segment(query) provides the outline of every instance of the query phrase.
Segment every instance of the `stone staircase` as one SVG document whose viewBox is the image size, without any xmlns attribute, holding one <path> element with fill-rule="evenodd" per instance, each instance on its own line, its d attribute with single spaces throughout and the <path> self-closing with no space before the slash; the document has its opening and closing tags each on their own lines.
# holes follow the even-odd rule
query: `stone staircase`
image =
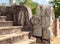
<svg viewBox="0 0 60 44">
<path fill-rule="evenodd" d="M 32 38 L 29 39 L 29 33 L 31 32 L 22 31 L 23 26 L 22 28 L 22 26 L 13 26 L 13 21 L 6 21 L 6 16 L 0 16 L 0 44 L 36 44 L 35 41 L 36 43 L 36 39 L 34 38 L 30 39 Z"/>
</svg>

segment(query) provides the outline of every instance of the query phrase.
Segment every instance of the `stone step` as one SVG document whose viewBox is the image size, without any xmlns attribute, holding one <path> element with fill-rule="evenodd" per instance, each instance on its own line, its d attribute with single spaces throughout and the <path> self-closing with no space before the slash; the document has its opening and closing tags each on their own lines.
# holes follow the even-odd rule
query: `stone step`
<svg viewBox="0 0 60 44">
<path fill-rule="evenodd" d="M 8 27 L 13 25 L 13 21 L 0 21 L 0 27 Z"/>
<path fill-rule="evenodd" d="M 11 44 L 37 44 L 35 42 L 37 41 L 30 39 L 26 39 L 28 40 L 18 41 Z"/>
<path fill-rule="evenodd" d="M 12 26 L 10 27 L 0 27 L 0 35 L 2 35 L 14 33 L 21 33 L 21 31 L 23 27 L 21 26 Z"/>
<path fill-rule="evenodd" d="M 18 33 L 20 34 L 16 33 L 4 35 L 0 35 L 0 44 L 11 44 L 17 41 L 20 41 L 28 39 L 29 32 L 21 32 L 23 33 Z"/>
<path fill-rule="evenodd" d="M 6 21 L 6 16 L 0 16 L 0 21 Z"/>
</svg>

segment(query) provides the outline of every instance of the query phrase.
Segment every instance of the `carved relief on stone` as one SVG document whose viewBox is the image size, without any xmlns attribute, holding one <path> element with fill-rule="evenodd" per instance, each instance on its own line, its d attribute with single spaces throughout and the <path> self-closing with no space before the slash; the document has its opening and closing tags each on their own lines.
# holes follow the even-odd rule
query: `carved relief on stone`
<svg viewBox="0 0 60 44">
<path fill-rule="evenodd" d="M 43 28 L 43 33 L 42 31 L 43 35 L 42 33 L 42 38 L 45 39 L 49 40 L 50 38 L 51 33 L 50 32 L 49 28 Z"/>
<path fill-rule="evenodd" d="M 46 28 L 50 27 L 50 17 L 42 16 L 42 21 L 41 19 L 42 23 L 42 28 Z"/>
<path fill-rule="evenodd" d="M 40 36 L 42 36 L 42 32 L 41 23 L 41 17 L 38 15 L 37 15 L 33 16 L 33 18 L 31 20 L 33 27 L 32 26 L 33 30 L 33 35 L 36 36 L 42 37 Z"/>
</svg>

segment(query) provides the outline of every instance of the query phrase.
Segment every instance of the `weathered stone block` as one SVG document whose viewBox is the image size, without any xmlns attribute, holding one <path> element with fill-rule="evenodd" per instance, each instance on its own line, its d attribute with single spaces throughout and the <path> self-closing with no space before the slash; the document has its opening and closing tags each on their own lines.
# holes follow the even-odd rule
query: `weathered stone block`
<svg viewBox="0 0 60 44">
<path fill-rule="evenodd" d="M 0 21 L 6 21 L 6 16 L 0 16 Z"/>
<path fill-rule="evenodd" d="M 4 35 L 0 36 L 0 44 L 11 44 L 15 42 L 24 40 L 28 39 L 28 34 L 30 33 L 26 32 L 22 32 L 21 34 L 14 34 L 16 33 L 12 34 L 5 35 L 3 36 Z"/>
<path fill-rule="evenodd" d="M 21 33 L 22 27 L 20 26 L 14 26 L 10 27 L 0 27 L 0 35 L 2 35 L 14 33 Z"/>
<path fill-rule="evenodd" d="M 6 27 L 13 26 L 13 22 L 11 21 L 0 21 L 0 27 Z"/>
</svg>

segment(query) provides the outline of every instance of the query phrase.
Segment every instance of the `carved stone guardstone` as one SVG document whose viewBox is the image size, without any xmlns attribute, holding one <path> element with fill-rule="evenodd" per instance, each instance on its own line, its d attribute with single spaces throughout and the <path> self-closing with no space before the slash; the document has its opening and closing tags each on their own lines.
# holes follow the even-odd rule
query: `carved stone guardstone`
<svg viewBox="0 0 60 44">
<path fill-rule="evenodd" d="M 41 37 L 42 36 L 42 32 L 41 23 L 41 19 L 40 15 L 36 15 L 32 17 L 31 22 L 33 26 L 32 29 L 33 27 L 33 35 L 36 36 Z"/>
<path fill-rule="evenodd" d="M 39 14 L 40 13 L 38 8 L 40 7 L 38 6 L 37 5 L 37 10 L 38 10 L 36 15 L 32 17 L 32 21 L 33 29 L 34 32 L 33 33 L 34 36 L 42 37 L 42 41 L 47 43 L 44 44 L 50 44 L 49 41 L 50 43 L 50 38 L 53 37 L 54 37 L 54 20 L 55 20 L 53 8 L 52 6 L 42 6 L 41 10 L 43 10 L 41 12 L 43 13 Z M 46 42 L 46 40 L 47 40 L 47 41 Z"/>
</svg>

